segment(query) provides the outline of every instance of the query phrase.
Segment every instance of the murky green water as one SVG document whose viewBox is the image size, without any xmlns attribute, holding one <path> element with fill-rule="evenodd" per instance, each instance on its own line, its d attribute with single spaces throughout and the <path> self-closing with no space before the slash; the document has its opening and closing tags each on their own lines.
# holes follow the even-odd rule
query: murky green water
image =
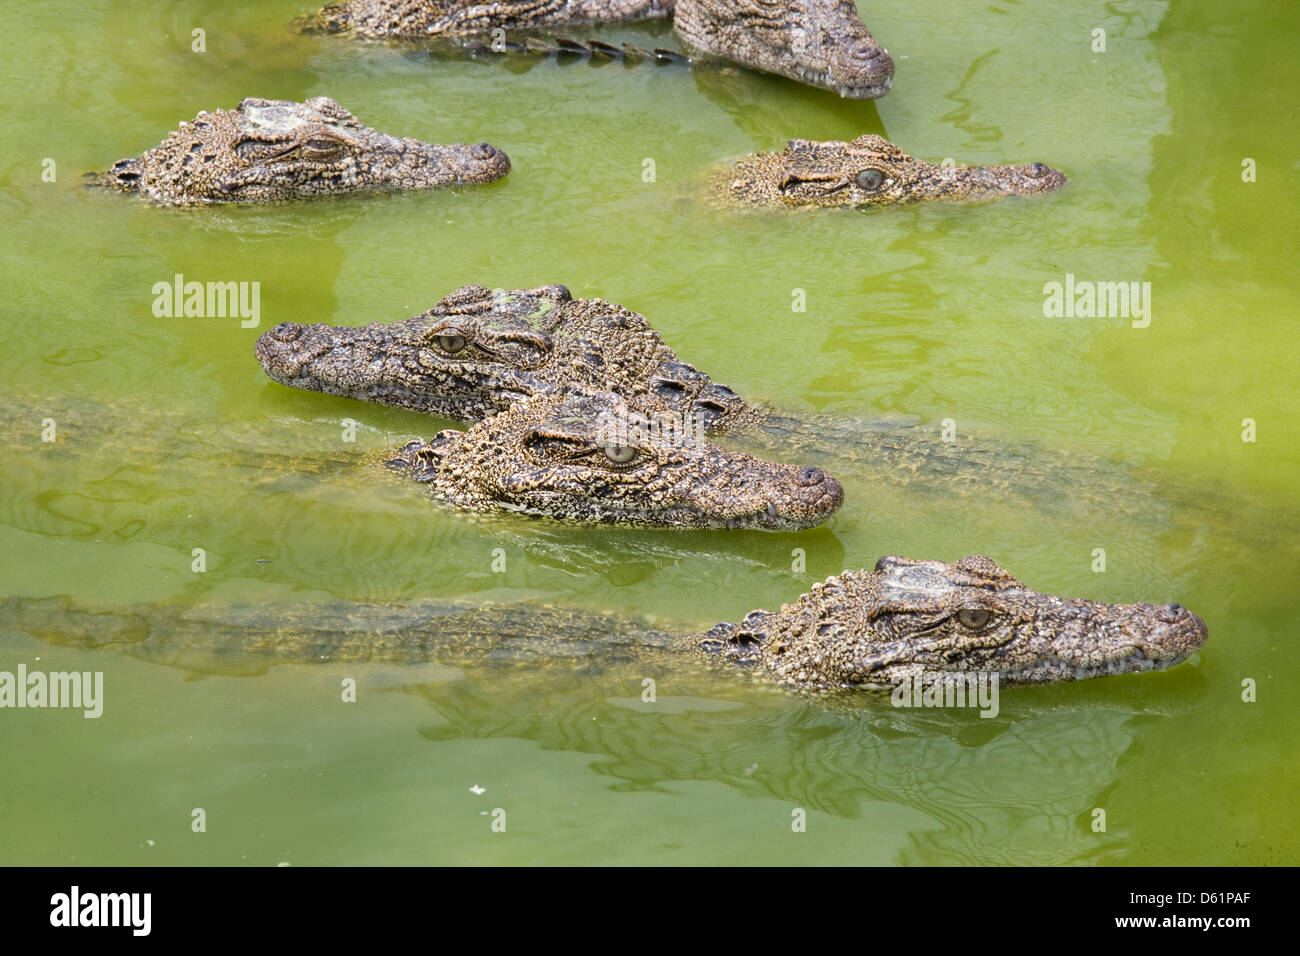
<svg viewBox="0 0 1300 956">
<path fill-rule="evenodd" d="M 795 598 L 812 581 L 889 553 L 949 559 L 986 552 L 1035 588 L 1100 599 L 1183 602 L 1209 622 L 1211 641 L 1195 660 L 1167 673 L 1003 693 L 1001 715 L 902 713 L 876 703 L 837 711 L 727 676 L 559 666 L 505 671 L 280 666 L 259 675 L 220 675 L 37 641 L 11 613 L 2 623 L 0 668 L 103 670 L 107 701 L 98 721 L 67 711 L 0 711 L 0 862 L 23 863 L 795 862 L 800 863 L 1297 863 L 1297 464 L 1294 267 L 1297 257 L 1294 13 L 1200 2 L 922 4 L 880 0 L 863 15 L 899 63 L 893 93 L 867 104 L 739 70 L 431 61 L 390 48 L 295 36 L 288 23 L 306 4 L 49 3 L 9 6 L 0 14 L 5 134 L 0 140 L 4 283 L 0 388 L 35 403 L 5 427 L 30 437 L 5 459 L 0 519 L 0 594 L 138 610 L 195 603 L 524 599 L 650 615 L 665 626 L 695 627 Z M 557 282 L 643 311 L 683 357 L 744 393 L 792 410 L 868 418 L 899 414 L 1133 469 L 1156 483 L 1154 504 L 1136 520 L 1092 506 L 1004 507 L 841 469 L 849 502 L 827 526 L 804 534 L 624 533 L 450 517 L 349 459 L 449 424 L 280 387 L 265 381 L 250 351 L 256 335 L 281 319 L 356 324 L 406 318 L 467 281 L 511 288 Z M 516 170 L 488 188 L 249 210 L 172 211 L 79 189 L 79 174 L 151 147 L 180 121 L 251 95 L 296 99 L 329 94 L 380 130 L 435 141 L 487 140 L 508 150 Z M 797 137 L 846 139 L 876 131 L 928 160 L 1049 162 L 1072 177 L 1065 192 L 1037 201 L 790 216 L 721 216 L 691 201 L 693 183 L 717 161 Z M 179 273 L 190 279 L 261 282 L 261 320 L 155 318 L 151 286 Z M 1044 283 L 1076 279 L 1151 283 L 1151 321 L 1043 317 Z M 41 420 L 99 406 L 115 411 L 59 447 L 40 443 Z M 625 27 L 601 36 L 667 44 L 664 27 Z M 279 448 L 255 468 L 234 447 Z M 658 677 L 658 703 L 641 704 L 641 677 Z M 338 441 L 345 417 L 361 422 L 355 446 Z M 358 703 L 339 701 L 345 676 L 360 680 Z M 193 548 L 206 549 L 207 572 L 191 571 Z M 193 29 L 206 30 L 206 53 L 191 52 Z M 191 832 L 193 809 L 206 811 L 207 832 Z M 507 832 L 492 832 L 493 809 L 506 810 Z"/>
</svg>

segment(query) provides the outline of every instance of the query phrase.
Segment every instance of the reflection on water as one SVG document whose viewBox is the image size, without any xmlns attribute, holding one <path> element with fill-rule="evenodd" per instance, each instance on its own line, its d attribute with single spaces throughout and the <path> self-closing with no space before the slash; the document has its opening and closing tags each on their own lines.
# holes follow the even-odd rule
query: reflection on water
<svg viewBox="0 0 1300 956">
<path fill-rule="evenodd" d="M 1090 827 L 1090 813 L 1114 782 L 1112 775 L 1144 719 L 1174 720 L 1204 693 L 1203 682 L 1190 666 L 1167 676 L 1116 678 L 1126 684 L 1117 695 L 1050 688 L 1007 690 L 1000 713 L 989 720 L 973 710 L 898 710 L 882 695 L 863 693 L 822 700 L 753 684 L 743 670 L 692 655 L 687 639 L 605 615 L 522 605 L 491 608 L 421 604 L 393 607 L 336 604 L 86 610 L 69 601 L 12 599 L 0 606 L 3 625 L 60 644 L 122 650 L 155 662 L 213 673 L 258 674 L 274 663 L 312 663 L 358 680 L 360 694 L 401 686 L 424 699 L 439 719 L 418 729 L 434 746 L 464 740 L 515 738 L 552 750 L 596 755 L 595 768 L 616 792 L 653 791 L 681 781 L 720 783 L 744 795 L 856 820 L 885 803 L 908 808 L 926 822 L 913 828 L 899 857 L 861 862 L 1006 864 L 1091 862 L 1123 856 L 1123 843 Z M 653 700 L 639 693 L 653 680 Z"/>
</svg>

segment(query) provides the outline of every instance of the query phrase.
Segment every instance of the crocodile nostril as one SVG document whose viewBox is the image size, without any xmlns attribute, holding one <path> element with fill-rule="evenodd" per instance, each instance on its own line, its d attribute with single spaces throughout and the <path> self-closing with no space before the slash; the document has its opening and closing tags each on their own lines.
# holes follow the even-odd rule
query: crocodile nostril
<svg viewBox="0 0 1300 956">
<path fill-rule="evenodd" d="M 867 67 L 874 72 L 892 72 L 893 62 L 887 51 L 880 47 L 864 41 L 852 48 L 849 54 L 852 59 Z"/>
<path fill-rule="evenodd" d="M 281 322 L 268 331 L 270 336 L 275 339 L 282 342 L 292 342 L 299 338 L 303 327 L 297 323 L 285 322 Z"/>
<path fill-rule="evenodd" d="M 485 142 L 472 146 L 471 153 L 475 159 L 484 160 L 493 159 L 498 157 L 499 151 L 493 146 Z"/>
<path fill-rule="evenodd" d="M 1025 167 L 1025 171 L 1028 176 L 1035 179 L 1041 178 L 1047 174 L 1049 169 L 1044 163 L 1035 162 L 1029 164 Z"/>
<path fill-rule="evenodd" d="M 1164 623 L 1173 624 L 1178 623 L 1188 613 L 1182 605 L 1174 603 L 1159 608 L 1159 617 Z"/>
<path fill-rule="evenodd" d="M 801 467 L 796 478 L 796 483 L 802 487 L 809 487 L 819 485 L 826 481 L 829 476 L 820 468 L 809 466 Z"/>
</svg>

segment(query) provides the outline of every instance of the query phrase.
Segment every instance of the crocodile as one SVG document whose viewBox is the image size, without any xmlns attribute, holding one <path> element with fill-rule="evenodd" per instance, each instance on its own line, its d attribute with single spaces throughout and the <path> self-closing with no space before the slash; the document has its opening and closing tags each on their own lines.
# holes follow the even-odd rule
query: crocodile
<svg viewBox="0 0 1300 956">
<path fill-rule="evenodd" d="M 194 668 L 257 670 L 279 663 L 373 663 L 411 665 L 433 662 L 455 666 L 575 667 L 629 659 L 717 667 L 792 690 L 832 696 L 846 692 L 891 690 L 936 675 L 997 675 L 999 685 L 1056 683 L 1166 669 L 1182 662 L 1206 643 L 1207 624 L 1180 604 L 1114 604 L 1058 597 L 1028 588 L 988 557 L 976 555 L 951 563 L 886 556 L 871 570 L 848 570 L 821 582 L 777 611 L 759 610 L 703 630 L 669 630 L 615 614 L 523 603 L 469 607 L 430 599 L 392 605 L 341 603 L 99 610 L 78 606 L 68 598 L 9 598 L 0 602 L 0 617 L 15 629 L 54 643 L 86 647 L 115 646 L 156 661 Z"/>
<path fill-rule="evenodd" d="M 112 457 L 102 436 L 114 436 L 110 449 L 166 447 L 164 456 L 190 468 L 180 486 L 188 488 L 225 477 L 248 487 L 289 490 L 298 496 L 324 485 L 353 494 L 381 485 L 417 482 L 438 505 L 459 513 L 538 516 L 572 525 L 594 523 L 669 529 L 723 528 L 786 531 L 808 529 L 828 519 L 843 503 L 844 491 L 836 479 L 819 468 L 774 462 L 718 447 L 697 434 L 654 428 L 648 417 L 613 393 L 576 389 L 558 395 L 535 397 L 466 430 L 444 430 L 429 440 L 409 440 L 395 450 L 392 434 L 370 436 L 358 447 L 355 435 L 342 444 L 334 424 L 254 422 L 225 423 L 146 413 L 143 409 L 1 397 L 0 402 L 0 447 L 13 456 L 40 452 L 41 460 L 70 473 L 86 472 L 88 463 Z M 41 421 L 58 422 L 59 442 L 41 442 Z M 166 493 L 149 484 L 150 495 Z"/>
<path fill-rule="evenodd" d="M 659 527 L 797 530 L 820 524 L 842 505 L 844 494 L 839 482 L 819 468 L 775 463 L 719 448 L 684 429 L 651 429 L 651 418 L 613 393 L 577 388 L 520 402 L 464 431 L 445 430 L 430 441 L 410 441 L 388 464 L 393 470 L 427 486 L 437 501 L 465 511 L 510 511 L 578 522 Z"/>
<path fill-rule="evenodd" d="M 1059 190 L 1067 183 L 1064 174 L 1040 162 L 1017 165 L 984 165 L 966 166 L 936 165 L 914 158 L 883 137 L 867 133 L 850 142 L 791 139 L 781 152 L 761 152 L 742 158 L 733 166 L 722 169 L 709 183 L 709 194 L 724 205 L 751 207 L 866 207 L 924 201 L 983 201 L 1013 195 L 1031 195 Z"/>
<path fill-rule="evenodd" d="M 708 436 L 734 438 L 762 457 L 822 458 L 847 464 L 876 484 L 906 484 L 911 494 L 929 488 L 946 496 L 963 491 L 990 502 L 995 495 L 1054 509 L 1088 504 L 1096 514 L 1136 514 L 1155 521 L 1164 510 L 1149 488 L 1123 468 L 1090 458 L 965 436 L 955 441 L 921 428 L 828 415 L 789 415 L 745 397 L 679 358 L 643 316 L 613 302 L 575 297 L 562 285 L 503 291 L 469 284 L 448 295 L 425 313 L 397 323 L 351 327 L 283 322 L 264 332 L 254 350 L 268 377 L 282 384 L 464 421 L 478 421 L 532 395 L 553 395 L 575 386 L 615 391 L 647 414 L 693 426 Z"/>
<path fill-rule="evenodd" d="M 674 29 L 688 49 L 834 91 L 847 98 L 874 99 L 890 91 L 894 62 L 865 27 L 852 0 L 505 0 L 486 4 L 472 0 L 345 0 L 298 21 L 303 31 L 335 34 L 346 33 L 365 38 L 453 38 L 498 33 L 491 45 L 469 44 L 471 52 L 524 50 L 537 47 L 504 41 L 504 31 L 672 17 Z M 553 48 L 561 52 L 588 52 L 594 55 L 619 55 L 618 48 L 597 41 L 582 50 L 582 44 L 561 38 Z M 666 51 L 654 51 L 655 59 L 693 59 Z"/>
<path fill-rule="evenodd" d="M 496 292 L 472 283 L 451 293 L 426 312 L 405 321 L 357 328 L 282 322 L 258 338 L 253 350 L 268 376 L 281 384 L 420 411 L 458 420 L 478 421 L 529 397 L 583 385 L 616 391 L 628 400 L 698 416 L 708 434 L 718 434 L 763 417 L 762 412 L 680 360 L 643 316 L 613 302 L 576 298 L 562 285 Z"/>
<path fill-rule="evenodd" d="M 300 102 L 245 97 L 235 110 L 203 111 L 139 157 L 119 160 L 105 173 L 87 174 L 87 185 L 102 186 L 140 195 L 160 204 L 179 206 L 232 202 L 264 202 L 377 190 L 400 190 L 489 183 L 505 176 L 511 168 L 506 153 L 488 143 L 440 145 L 386 135 L 367 126 L 332 99 L 322 96 Z"/>
</svg>

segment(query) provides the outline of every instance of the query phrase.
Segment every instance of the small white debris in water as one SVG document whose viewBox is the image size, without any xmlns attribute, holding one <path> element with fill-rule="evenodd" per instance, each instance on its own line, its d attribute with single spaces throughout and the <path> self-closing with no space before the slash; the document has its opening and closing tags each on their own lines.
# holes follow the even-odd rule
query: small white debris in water
<svg viewBox="0 0 1300 956">
<path fill-rule="evenodd" d="M 481 795 L 486 792 L 484 788 L 480 787 L 476 784 L 470 788 L 469 787 L 469 791 L 477 795 Z"/>
</svg>

